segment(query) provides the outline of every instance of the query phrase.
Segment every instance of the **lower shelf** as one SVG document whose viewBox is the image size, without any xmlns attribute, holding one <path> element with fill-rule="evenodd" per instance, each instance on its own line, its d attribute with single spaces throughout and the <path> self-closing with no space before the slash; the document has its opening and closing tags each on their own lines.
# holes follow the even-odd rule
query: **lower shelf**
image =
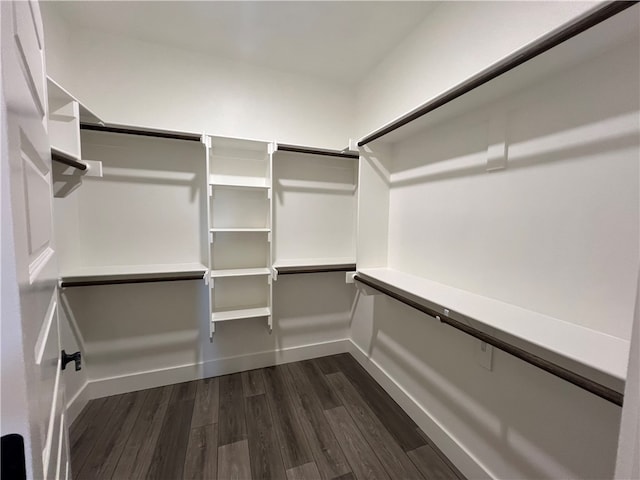
<svg viewBox="0 0 640 480">
<path fill-rule="evenodd" d="M 212 323 L 215 323 L 225 321 L 252 318 L 271 316 L 271 309 L 268 307 L 259 307 L 257 308 L 241 309 L 216 312 L 213 312 L 211 318 Z"/>
<path fill-rule="evenodd" d="M 210 331 L 210 337 L 212 342 L 216 327 L 215 328 L 216 323 L 235 320 L 266 317 L 267 319 L 269 333 L 272 333 L 272 326 L 271 307 L 258 307 L 254 308 L 242 309 L 213 312 L 211 316 Z"/>
</svg>

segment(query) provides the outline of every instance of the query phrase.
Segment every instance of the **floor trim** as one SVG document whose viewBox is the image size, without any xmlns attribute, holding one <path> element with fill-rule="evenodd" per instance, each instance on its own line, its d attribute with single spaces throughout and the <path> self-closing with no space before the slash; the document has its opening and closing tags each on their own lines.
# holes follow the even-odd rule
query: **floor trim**
<svg viewBox="0 0 640 480">
<path fill-rule="evenodd" d="M 409 416 L 438 447 L 455 465 L 467 478 L 480 479 L 490 479 L 494 478 L 486 468 L 467 450 L 457 442 L 444 426 L 431 416 L 426 409 L 390 375 L 386 371 L 379 363 L 369 357 L 366 352 L 351 340 L 349 352 L 378 383 L 400 406 Z"/>
<path fill-rule="evenodd" d="M 125 375 L 92 380 L 88 382 L 82 392 L 86 392 L 86 400 L 79 394 L 73 399 L 84 400 L 84 404 L 91 399 L 200 379 L 259 368 L 341 353 L 349 352 L 351 348 L 350 338 L 331 341 L 280 349 L 222 358 L 200 363 L 196 363 Z M 68 407 L 79 412 L 83 409 L 78 407 L 70 401 Z"/>
</svg>

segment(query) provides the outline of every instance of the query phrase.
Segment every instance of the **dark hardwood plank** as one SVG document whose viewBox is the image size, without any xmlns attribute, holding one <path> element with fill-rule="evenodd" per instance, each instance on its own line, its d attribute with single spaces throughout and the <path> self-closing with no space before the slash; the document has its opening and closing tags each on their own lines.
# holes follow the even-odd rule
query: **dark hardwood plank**
<svg viewBox="0 0 640 480">
<path fill-rule="evenodd" d="M 172 385 L 149 390 L 144 404 L 133 427 L 113 475 L 113 479 L 134 480 L 145 478 L 148 471 L 159 436 L 163 425 L 166 412 L 173 389 Z"/>
<path fill-rule="evenodd" d="M 265 394 L 247 397 L 245 410 L 247 423 L 251 470 L 253 478 L 260 479 L 285 479 L 285 472 L 276 434 L 274 428 L 271 414 Z"/>
<path fill-rule="evenodd" d="M 427 443 L 434 451 L 438 455 L 442 461 L 446 463 L 449 468 L 454 472 L 459 480 L 467 480 L 464 475 L 438 447 L 419 427 L 417 430 L 420 435 L 424 438 Z"/>
<path fill-rule="evenodd" d="M 315 463 L 312 462 L 287 470 L 286 475 L 287 480 L 321 480 L 322 478 Z"/>
<path fill-rule="evenodd" d="M 107 425 L 113 413 L 122 399 L 122 394 L 104 398 L 101 403 L 96 402 L 96 407 L 91 410 L 88 414 L 88 423 L 80 435 L 73 439 L 71 446 L 71 458 L 72 470 L 74 477 L 78 476 L 85 464 L 100 441 L 103 430 Z"/>
<path fill-rule="evenodd" d="M 458 475 L 452 470 L 432 448 L 430 445 L 425 445 L 408 452 L 408 455 L 416 466 L 422 473 L 424 477 L 430 480 L 444 480 L 459 479 Z"/>
<path fill-rule="evenodd" d="M 193 412 L 194 400 L 186 400 L 184 401 L 170 401 L 165 416 L 159 438 L 154 451 L 147 475 L 147 479 L 169 479 L 180 478 L 183 472 L 186 450 L 189 437 L 191 420 Z"/>
<path fill-rule="evenodd" d="M 328 383 L 325 376 L 314 362 L 308 361 L 298 362 L 298 363 L 308 378 L 310 383 L 322 405 L 323 409 L 329 409 L 334 408 L 342 404 Z"/>
<path fill-rule="evenodd" d="M 340 369 L 337 363 L 334 355 L 328 356 L 316 358 L 311 360 L 320 370 L 324 374 L 336 373 L 340 371 Z"/>
<path fill-rule="evenodd" d="M 237 442 L 218 447 L 218 474 L 217 476 L 219 480 L 252 480 L 251 471 L 249 449 L 247 440 Z"/>
<path fill-rule="evenodd" d="M 210 480 L 215 480 L 217 477 L 217 454 L 218 450 L 217 441 L 217 424 L 208 424 L 203 426 L 199 426 L 191 429 L 185 459 L 182 479 L 189 480 L 205 479 Z"/>
<path fill-rule="evenodd" d="M 377 457 L 360 432 L 349 415 L 345 407 L 341 406 L 330 410 L 326 410 L 325 414 L 334 433 L 348 461 L 355 476 L 359 480 L 390 479 Z"/>
<path fill-rule="evenodd" d="M 356 480 L 356 478 L 351 471 L 348 473 L 334 479 L 332 480 Z"/>
<path fill-rule="evenodd" d="M 147 390 L 124 394 L 118 404 L 117 408 L 113 411 L 108 423 L 100 433 L 100 448 L 94 449 L 90 457 L 75 478 L 80 479 L 110 479 L 115 469 L 131 432 L 131 428 L 135 423 L 148 394 Z"/>
<path fill-rule="evenodd" d="M 175 402 L 189 400 L 194 400 L 196 395 L 197 385 L 197 381 L 192 381 L 188 382 L 185 382 L 173 385 L 173 391 L 172 396 L 170 401 Z"/>
<path fill-rule="evenodd" d="M 196 383 L 197 387 L 195 399 L 193 416 L 191 426 L 193 428 L 211 424 L 218 422 L 219 390 L 219 379 L 214 377 L 200 380 Z"/>
<path fill-rule="evenodd" d="M 285 469 L 289 469 L 313 461 L 304 433 L 298 420 L 284 376 L 286 371 L 284 366 L 264 368 L 265 389 L 268 401 L 280 447 Z"/>
<path fill-rule="evenodd" d="M 390 432 L 405 451 L 413 450 L 427 443 L 417 432 L 417 425 L 368 373 L 349 353 L 333 356 L 341 371 L 353 385 L 361 396 L 386 428 Z"/>
<path fill-rule="evenodd" d="M 353 386 L 346 378 L 343 373 L 335 373 L 327 376 L 331 384 L 340 397 L 342 402 L 358 428 L 363 435 L 390 476 L 400 478 L 418 479 L 422 478 L 415 466 L 395 439 L 386 429 L 381 422 L 375 415 Z"/>
<path fill-rule="evenodd" d="M 310 380 L 305 374 L 302 367 L 298 362 L 287 365 L 291 381 L 289 386 L 291 390 L 293 402 L 297 412 L 300 423 L 308 441 L 318 469 L 323 479 L 331 479 L 351 471 L 348 463 L 334 435 L 324 414 L 324 410 L 311 385 Z"/>
<path fill-rule="evenodd" d="M 219 377 L 219 393 L 220 397 L 219 412 L 218 435 L 218 445 L 223 446 L 247 439 L 247 432 L 245 419 L 243 387 L 240 373 Z"/>
<path fill-rule="evenodd" d="M 87 403 L 80 413 L 76 418 L 69 428 L 70 441 L 71 443 L 82 435 L 88 426 L 91 424 L 95 417 L 96 412 L 100 411 L 104 403 L 108 397 L 104 397 L 88 401 Z"/>
<path fill-rule="evenodd" d="M 263 372 L 261 369 L 242 372 L 242 379 L 244 392 L 245 396 L 249 397 L 250 396 L 264 394 L 265 392 Z"/>
</svg>

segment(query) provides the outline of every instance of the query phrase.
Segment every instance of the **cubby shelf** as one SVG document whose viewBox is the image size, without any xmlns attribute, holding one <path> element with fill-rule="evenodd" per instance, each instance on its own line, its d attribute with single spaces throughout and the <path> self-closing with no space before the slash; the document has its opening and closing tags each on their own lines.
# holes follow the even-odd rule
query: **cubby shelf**
<svg viewBox="0 0 640 480">
<path fill-rule="evenodd" d="M 227 269 L 211 270 L 211 278 L 237 277 L 252 276 L 263 276 L 270 275 L 272 271 L 268 268 L 264 267 L 262 268 L 247 268 Z"/>
<path fill-rule="evenodd" d="M 210 232 L 217 233 L 222 233 L 229 232 L 227 233 L 238 232 L 269 232 L 272 230 L 269 228 L 240 228 L 232 227 L 228 228 L 224 227 L 219 228 L 215 227 L 210 229 Z"/>
<path fill-rule="evenodd" d="M 254 318 L 267 317 L 271 315 L 271 309 L 268 307 L 258 307 L 254 308 L 231 310 L 212 312 L 211 319 L 212 323 L 234 320 Z"/>
<path fill-rule="evenodd" d="M 244 182 L 240 180 L 230 180 L 228 181 L 213 181 L 209 183 L 212 187 L 217 188 L 223 188 L 246 189 L 267 190 L 271 187 L 269 185 L 256 183 Z"/>
</svg>

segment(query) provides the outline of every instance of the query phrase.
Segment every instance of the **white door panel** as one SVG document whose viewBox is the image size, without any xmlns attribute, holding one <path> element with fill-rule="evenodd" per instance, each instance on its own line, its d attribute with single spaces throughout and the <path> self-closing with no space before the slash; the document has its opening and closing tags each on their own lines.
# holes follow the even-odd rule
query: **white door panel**
<svg viewBox="0 0 640 480">
<path fill-rule="evenodd" d="M 25 1 L 12 2 L 13 8 L 14 32 L 14 40 L 27 86 L 32 94 L 35 106 L 43 121 L 45 117 L 45 98 L 44 67 L 42 59 L 41 37 L 35 25 L 41 24 L 41 17 L 35 13 L 38 9 L 36 4 Z"/>
<path fill-rule="evenodd" d="M 16 352 L 8 358 L 2 350 L 2 363 L 12 366 L 25 388 L 16 391 L 21 397 L 21 403 L 14 402 L 11 411 L 2 410 L 2 415 L 21 419 L 15 425 L 27 425 L 16 431 L 24 436 L 29 478 L 64 478 L 68 476 L 68 448 L 64 390 L 61 372 L 58 291 L 58 271 L 52 227 L 52 181 L 50 147 L 46 127 L 46 90 L 43 48 L 42 22 L 37 2 L 27 1 L 1 2 L 2 99 L 7 111 L 1 125 L 9 161 L 2 164 L 2 175 L 9 175 L 10 209 L 3 209 L 3 222 L 11 222 L 13 234 L 12 252 L 2 252 L 15 261 L 15 277 L 19 307 L 6 316 L 3 310 L 2 329 L 21 332 L 21 358 L 16 358 Z M 15 379 L 2 377 L 2 399 L 14 386 L 21 383 Z"/>
</svg>

